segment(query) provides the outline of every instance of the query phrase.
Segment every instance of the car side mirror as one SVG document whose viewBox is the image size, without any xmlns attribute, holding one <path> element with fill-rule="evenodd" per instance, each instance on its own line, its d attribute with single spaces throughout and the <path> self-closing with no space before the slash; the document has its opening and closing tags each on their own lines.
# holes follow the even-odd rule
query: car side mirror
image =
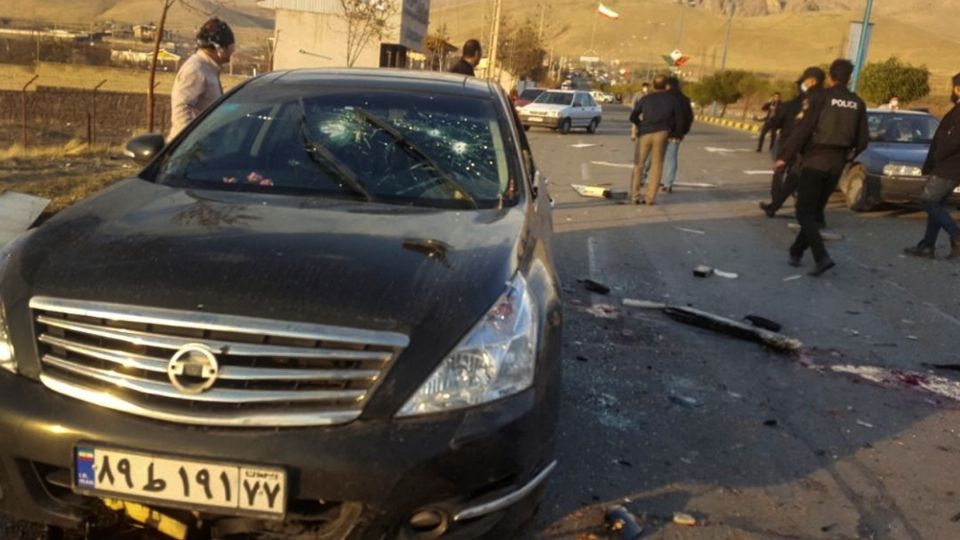
<svg viewBox="0 0 960 540">
<path fill-rule="evenodd" d="M 148 163 L 163 149 L 166 143 L 164 136 L 156 133 L 151 133 L 135 137 L 129 140 L 125 147 L 124 154 L 138 163 Z"/>
</svg>

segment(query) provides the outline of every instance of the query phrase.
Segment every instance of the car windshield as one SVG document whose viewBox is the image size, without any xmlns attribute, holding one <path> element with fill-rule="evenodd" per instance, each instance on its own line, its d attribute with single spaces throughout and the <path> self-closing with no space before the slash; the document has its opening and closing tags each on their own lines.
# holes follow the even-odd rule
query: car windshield
<svg viewBox="0 0 960 540">
<path fill-rule="evenodd" d="M 926 115 L 914 114 L 871 113 L 867 116 L 871 140 L 879 142 L 898 143 L 929 144 L 932 140 L 939 123 L 936 118 Z"/>
<path fill-rule="evenodd" d="M 561 92 L 545 92 L 538 97 L 535 101 L 537 103 L 555 105 L 571 105 L 573 100 L 574 94 Z"/>
<path fill-rule="evenodd" d="M 528 89 L 523 91 L 520 95 L 521 98 L 527 100 L 533 100 L 545 92 L 541 89 Z"/>
<path fill-rule="evenodd" d="M 516 158 L 508 150 L 513 145 L 509 129 L 500 121 L 494 101 L 470 97 L 338 88 L 324 91 L 312 87 L 284 85 L 273 88 L 243 88 L 211 112 L 171 151 L 157 169 L 156 182 L 194 188 L 311 195 L 357 197 L 384 202 L 442 207 L 492 207 L 514 201 L 516 189 L 511 180 L 519 169 Z"/>
</svg>

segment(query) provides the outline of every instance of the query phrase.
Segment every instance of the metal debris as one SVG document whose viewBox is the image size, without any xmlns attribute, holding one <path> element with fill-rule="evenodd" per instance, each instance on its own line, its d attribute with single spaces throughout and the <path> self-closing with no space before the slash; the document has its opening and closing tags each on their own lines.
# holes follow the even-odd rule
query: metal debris
<svg viewBox="0 0 960 540">
<path fill-rule="evenodd" d="M 622 190 L 615 190 L 611 188 L 600 185 L 571 184 L 571 187 L 581 196 L 591 198 L 599 198 L 615 200 L 626 199 L 628 195 L 626 191 Z"/>
<path fill-rule="evenodd" d="M 697 265 L 693 270 L 694 276 L 703 278 L 707 277 L 713 273 L 713 268 L 705 265 Z"/>
<path fill-rule="evenodd" d="M 713 274 L 726 279 L 739 279 L 739 274 L 732 272 L 728 272 L 724 271 L 714 268 L 713 270 Z"/>
<path fill-rule="evenodd" d="M 680 512 L 676 512 L 673 516 L 673 523 L 684 526 L 697 526 L 697 521 L 692 515 Z"/>
<path fill-rule="evenodd" d="M 586 290 L 604 295 L 609 294 L 611 289 L 607 286 L 603 284 L 588 278 L 586 279 L 580 280 Z"/>
<path fill-rule="evenodd" d="M 643 532 L 643 527 L 638 523 L 636 519 L 625 507 L 617 505 L 607 509 L 604 516 L 605 527 L 617 536 L 620 540 L 635 540 L 639 539 Z"/>
<path fill-rule="evenodd" d="M 792 352 L 800 350 L 803 345 L 801 341 L 775 332 L 747 325 L 738 321 L 689 307 L 671 307 L 664 308 L 663 312 L 675 320 L 695 326 L 727 334 L 738 338 L 761 343 L 779 351 Z"/>
<path fill-rule="evenodd" d="M 624 298 L 621 303 L 627 307 L 642 309 L 650 309 L 659 310 L 668 306 L 663 303 L 636 299 Z"/>
</svg>

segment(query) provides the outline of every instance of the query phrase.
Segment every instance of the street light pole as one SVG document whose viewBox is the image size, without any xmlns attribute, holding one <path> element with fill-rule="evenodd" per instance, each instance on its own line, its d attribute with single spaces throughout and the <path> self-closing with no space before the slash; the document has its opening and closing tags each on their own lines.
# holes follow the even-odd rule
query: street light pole
<svg viewBox="0 0 960 540">
<path fill-rule="evenodd" d="M 873 0 L 867 0 L 864 16 L 860 32 L 857 54 L 851 86 L 851 90 L 855 92 L 857 88 L 860 73 L 866 60 L 866 55 L 867 39 L 869 30 L 870 20 L 872 12 Z"/>
<path fill-rule="evenodd" d="M 728 55 L 729 44 L 732 24 L 732 20 L 736 10 L 736 4 L 731 2 L 731 8 L 729 13 L 725 32 L 724 45 L 721 62 L 720 69 L 722 72 L 726 67 L 726 63 Z"/>
<path fill-rule="evenodd" d="M 490 79 L 494 77 L 496 72 L 498 57 L 501 12 L 502 0 L 495 0 L 495 3 L 491 49 L 488 65 L 487 74 L 487 78 Z"/>
</svg>

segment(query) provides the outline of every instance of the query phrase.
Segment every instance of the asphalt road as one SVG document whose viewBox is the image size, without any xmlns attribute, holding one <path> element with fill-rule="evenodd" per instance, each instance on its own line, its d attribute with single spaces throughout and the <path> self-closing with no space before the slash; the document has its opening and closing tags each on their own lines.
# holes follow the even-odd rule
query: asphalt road
<svg viewBox="0 0 960 540">
<path fill-rule="evenodd" d="M 792 234 L 788 212 L 768 220 L 757 207 L 769 183 L 769 158 L 751 151 L 756 144 L 750 135 L 698 123 L 682 147 L 679 181 L 712 187 L 680 187 L 651 207 L 622 206 L 607 200 L 582 198 L 569 187 L 573 183 L 606 183 L 626 189 L 632 155 L 624 109 L 609 107 L 598 135 L 529 132 L 538 162 L 550 179 L 556 204 L 554 249 L 566 292 L 563 405 L 557 467 L 536 525 L 539 539 L 605 539 L 601 517 L 608 504 L 623 503 L 643 520 L 646 539 L 868 539 L 951 540 L 960 538 L 960 437 L 956 402 L 918 387 L 925 379 L 902 377 L 911 384 L 881 385 L 830 370 L 831 365 L 875 366 L 929 374 L 928 364 L 960 363 L 960 294 L 956 293 L 960 264 L 900 258 L 900 249 L 917 241 L 924 225 L 920 213 L 899 210 L 854 215 L 837 200 L 826 215 L 831 231 L 845 237 L 828 245 L 839 267 L 819 280 L 785 264 Z M 658 312 L 623 308 L 623 297 L 692 306 L 736 319 L 752 313 L 783 323 L 784 333 L 802 340 L 806 347 L 801 355 L 782 355 L 756 344 L 677 323 Z M 740 275 L 737 279 L 693 277 L 692 268 L 701 263 Z M 0 538 L 37 538 L 32 530 L 0 521 Z M 610 295 L 589 294 L 576 280 L 589 277 L 613 287 Z M 692 528 L 671 523 L 674 512 L 687 512 L 698 520 Z"/>
<path fill-rule="evenodd" d="M 903 209 L 857 215 L 845 209 L 838 193 L 827 213 L 828 229 L 845 237 L 827 244 L 838 268 L 819 279 L 805 276 L 813 261 L 800 271 L 787 265 L 792 207 L 770 220 L 756 206 L 769 192 L 769 156 L 755 153 L 756 136 L 699 123 L 682 145 L 679 182 L 709 184 L 713 187 L 681 188 L 659 198 L 657 206 L 623 206 L 607 200 L 582 198 L 569 187 L 574 183 L 606 184 L 627 190 L 632 156 L 624 108 L 607 107 L 600 133 L 563 135 L 534 129 L 530 134 L 538 163 L 550 179 L 556 204 L 554 249 L 565 286 L 564 394 L 558 468 L 538 519 L 539 536 L 546 539 L 606 537 L 601 526 L 604 507 L 621 502 L 644 521 L 646 539 L 960 539 L 960 497 L 956 494 L 960 455 L 957 402 L 924 389 L 939 381 L 944 395 L 953 392 L 951 371 L 931 371 L 927 364 L 960 363 L 960 294 L 957 290 L 960 263 L 906 259 L 899 252 L 922 235 L 923 214 Z M 675 322 L 659 312 L 621 307 L 622 297 L 692 306 L 738 320 L 751 313 L 782 323 L 784 333 L 804 341 L 802 355 L 784 355 L 749 342 Z M 890 368 L 922 375 L 891 376 L 892 384 L 878 384 L 833 370 L 842 365 Z M 692 269 L 701 263 L 740 275 L 738 279 L 693 277 Z M 608 296 L 587 292 L 576 280 L 590 277 L 613 288 Z M 670 522 L 675 511 L 696 516 L 697 527 L 680 526 Z"/>
</svg>

